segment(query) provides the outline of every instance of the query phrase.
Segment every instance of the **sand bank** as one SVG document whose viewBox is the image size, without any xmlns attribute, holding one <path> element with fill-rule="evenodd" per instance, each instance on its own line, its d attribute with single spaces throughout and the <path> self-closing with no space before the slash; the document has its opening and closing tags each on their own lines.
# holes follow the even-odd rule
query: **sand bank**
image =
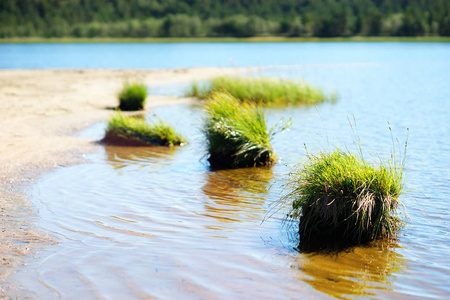
<svg viewBox="0 0 450 300">
<path fill-rule="evenodd" d="M 117 106 L 117 94 L 125 80 L 138 80 L 149 86 L 206 79 L 216 76 L 244 71 L 246 69 L 202 68 L 192 68 L 179 70 L 4 70 L 0 70 L 0 218 L 1 225 L 0 236 L 0 298 L 16 295 L 18 289 L 10 282 L 12 273 L 23 263 L 26 256 L 35 253 L 40 248 L 57 243 L 52 237 L 34 227 L 33 223 L 38 214 L 26 197 L 26 188 L 40 175 L 58 166 L 65 166 L 83 161 L 83 155 L 95 151 L 99 146 L 92 140 L 77 137 L 76 133 L 96 122 L 106 120 L 114 111 L 108 108 Z M 149 96 L 146 108 L 189 100 L 170 97 Z"/>
</svg>

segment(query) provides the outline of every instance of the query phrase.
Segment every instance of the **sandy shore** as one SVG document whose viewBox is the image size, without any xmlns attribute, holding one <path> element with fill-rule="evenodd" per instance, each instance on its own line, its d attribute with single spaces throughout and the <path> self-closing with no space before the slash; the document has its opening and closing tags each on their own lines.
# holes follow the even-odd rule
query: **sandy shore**
<svg viewBox="0 0 450 300">
<path fill-rule="evenodd" d="M 33 223 L 38 214 L 26 197 L 26 191 L 34 179 L 60 165 L 65 166 L 83 161 L 83 155 L 95 151 L 99 147 L 94 141 L 77 137 L 76 133 L 96 122 L 106 120 L 113 111 L 109 108 L 117 106 L 117 94 L 125 80 L 139 80 L 149 86 L 205 79 L 224 74 L 236 73 L 244 69 L 194 68 L 178 70 L 153 70 L 149 71 L 139 70 L 0 70 L 0 220 L 1 224 L 0 237 L 0 298 L 7 298 L 16 293 L 17 288 L 11 281 L 11 276 L 18 267 L 23 264 L 26 256 L 37 252 L 40 248 L 57 243 L 52 237 L 38 230 Z M 147 100 L 147 110 L 154 106 L 163 105 L 190 100 L 167 97 L 150 96 Z"/>
</svg>

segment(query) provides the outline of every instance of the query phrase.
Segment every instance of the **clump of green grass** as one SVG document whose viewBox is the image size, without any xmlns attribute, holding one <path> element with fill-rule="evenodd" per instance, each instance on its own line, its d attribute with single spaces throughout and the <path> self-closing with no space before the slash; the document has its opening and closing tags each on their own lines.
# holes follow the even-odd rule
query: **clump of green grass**
<svg viewBox="0 0 450 300">
<path fill-rule="evenodd" d="M 395 210 L 400 206 L 399 197 L 403 191 L 403 170 L 404 160 L 400 165 L 394 157 L 375 166 L 364 160 L 361 154 L 347 153 L 337 149 L 329 153 L 321 152 L 315 155 L 309 153 L 305 161 L 291 176 L 290 184 L 292 191 L 282 198 L 282 203 L 289 203 L 288 218 L 299 221 L 300 249 L 307 252 L 312 251 L 337 249 L 369 242 L 377 239 L 390 238 L 401 228 L 402 224 Z"/>
<path fill-rule="evenodd" d="M 135 83 L 126 82 L 123 86 L 122 90 L 118 93 L 119 103 L 119 109 L 123 111 L 131 111 L 140 110 L 144 109 L 146 97 L 147 97 L 147 91 L 145 85 L 141 83 L 133 82 Z"/>
<path fill-rule="evenodd" d="M 211 168 L 216 169 L 248 167 L 269 165 L 273 163 L 275 156 L 271 147 L 270 142 L 271 138 L 275 132 L 275 129 L 267 130 L 265 116 L 264 112 L 253 104 L 249 103 L 241 103 L 231 95 L 223 93 L 213 93 L 206 105 L 207 117 L 204 132 L 206 136 L 207 144 L 207 150 L 209 154 L 209 160 Z M 288 124 L 282 129 L 287 128 Z"/>
<path fill-rule="evenodd" d="M 203 85 L 195 83 L 192 86 L 190 95 L 201 98 L 207 98 L 212 92 L 225 92 L 242 101 L 254 102 L 258 105 L 280 105 L 291 104 L 295 105 L 299 104 L 310 105 L 326 101 L 336 101 L 336 95 L 329 96 L 325 95 L 320 89 L 313 87 L 306 83 L 289 80 L 265 78 L 256 78 L 223 76 L 211 80 L 209 84 Z"/>
<path fill-rule="evenodd" d="M 190 97 L 207 98 L 208 95 L 210 95 L 211 91 L 209 91 L 205 85 L 202 85 L 196 82 L 193 82 L 191 86 L 190 92 L 187 93 Z"/>
<path fill-rule="evenodd" d="M 175 132 L 173 128 L 161 120 L 157 120 L 152 124 L 148 124 L 142 119 L 124 116 L 119 112 L 111 117 L 108 123 L 103 141 L 104 142 L 110 144 L 114 144 L 136 146 L 147 146 L 151 145 L 158 146 L 170 146 L 181 145 L 186 142 L 182 137 Z"/>
</svg>

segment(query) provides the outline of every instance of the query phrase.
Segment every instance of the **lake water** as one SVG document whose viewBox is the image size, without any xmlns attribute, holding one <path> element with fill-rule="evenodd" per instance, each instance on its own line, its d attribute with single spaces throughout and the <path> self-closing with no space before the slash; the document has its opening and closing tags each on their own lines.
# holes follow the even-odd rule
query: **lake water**
<svg viewBox="0 0 450 300">
<path fill-rule="evenodd" d="M 137 43 L 123 44 L 0 44 L 0 69 L 95 69 L 99 68 L 118 69 L 124 68 L 139 69 L 180 68 L 204 66 L 232 67 L 317 64 L 381 63 L 440 63 L 449 59 L 448 43 L 372 43 L 306 42 L 304 43 L 181 43 L 141 44 Z"/>
<path fill-rule="evenodd" d="M 307 108 L 267 109 L 268 124 L 274 124 L 282 117 L 292 117 L 293 125 L 288 132 L 275 136 L 273 146 L 279 160 L 273 167 L 215 171 L 210 171 L 204 156 L 204 142 L 201 130 L 203 111 L 200 105 L 184 105 L 156 108 L 145 117 L 151 119 L 155 114 L 169 122 L 188 139 L 189 144 L 179 148 L 125 148 L 108 146 L 89 156 L 87 163 L 58 169 L 38 180 L 29 194 L 39 212 L 37 224 L 57 237 L 59 244 L 42 251 L 17 273 L 16 278 L 28 296 L 37 298 L 98 299 L 149 299 L 156 298 L 219 299 L 366 298 L 400 298 L 441 299 L 450 296 L 450 210 L 448 205 L 450 177 L 450 44 L 430 43 L 280 43 L 276 44 L 194 44 L 0 45 L 1 68 L 173 68 L 195 66 L 255 66 L 290 65 L 296 67 L 269 70 L 257 75 L 297 78 L 338 93 L 339 99 L 335 104 L 327 103 Z M 406 225 L 394 243 L 358 247 L 338 255 L 297 253 L 292 233 L 282 226 L 282 213 L 270 209 L 282 195 L 288 172 L 306 153 L 304 145 L 312 152 L 337 146 L 355 149 L 355 136 L 347 119 L 354 119 L 364 149 L 383 157 L 389 156 L 392 144 L 388 121 L 402 150 L 409 129 L 406 169 L 406 189 L 410 191 L 401 197 L 407 214 Z M 97 124 L 80 135 L 97 140 L 102 137 L 105 124 Z M 160 87 L 156 93 L 180 94 L 181 86 Z M 49 59 L 49 53 L 55 53 L 55 60 Z"/>
</svg>

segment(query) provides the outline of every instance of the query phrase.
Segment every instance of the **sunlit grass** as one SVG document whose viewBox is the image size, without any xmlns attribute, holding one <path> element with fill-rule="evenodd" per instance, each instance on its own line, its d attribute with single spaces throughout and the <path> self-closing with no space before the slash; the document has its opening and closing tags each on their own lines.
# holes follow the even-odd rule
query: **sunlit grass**
<svg viewBox="0 0 450 300">
<path fill-rule="evenodd" d="M 271 165 L 275 158 L 270 142 L 271 138 L 274 134 L 274 130 L 267 130 L 264 111 L 251 103 L 241 103 L 231 95 L 223 93 L 213 93 L 208 100 L 206 106 L 207 116 L 204 131 L 207 142 L 208 159 L 212 168 L 234 168 Z"/>
<path fill-rule="evenodd" d="M 331 152 L 308 153 L 303 163 L 297 166 L 291 174 L 289 186 L 291 190 L 281 201 L 283 205 L 288 205 L 288 219 L 299 221 L 300 249 L 304 251 L 312 251 L 363 244 L 378 239 L 391 239 L 402 226 L 397 210 L 400 204 L 399 199 L 404 187 L 403 176 L 404 160 L 399 162 L 395 153 L 391 158 L 384 162 L 380 160 L 377 164 L 372 164 L 366 161 L 360 153 L 356 154 L 336 149 Z"/>
<path fill-rule="evenodd" d="M 118 96 L 119 100 L 119 109 L 123 111 L 130 111 L 141 110 L 144 108 L 147 95 L 146 87 L 144 84 L 135 82 L 134 83 L 126 82 L 123 86 L 122 90 L 120 91 Z"/>
<path fill-rule="evenodd" d="M 181 145 L 185 142 L 184 138 L 175 132 L 173 128 L 161 120 L 157 120 L 152 124 L 148 124 L 142 119 L 131 117 L 126 117 L 119 112 L 112 116 L 108 122 L 105 134 L 104 142 L 112 144 L 131 145 L 144 145 L 167 146 Z"/>
<path fill-rule="evenodd" d="M 336 101 L 336 95 L 327 96 L 321 89 L 312 86 L 306 83 L 297 81 L 283 79 L 261 78 L 223 76 L 211 80 L 209 83 L 202 85 L 197 83 L 193 83 L 190 93 L 191 96 L 202 98 L 207 98 L 211 93 L 218 92 L 225 92 L 242 101 L 252 102 L 258 105 L 280 105 L 291 104 L 295 105 L 299 104 L 310 105 L 326 101 Z"/>
</svg>

